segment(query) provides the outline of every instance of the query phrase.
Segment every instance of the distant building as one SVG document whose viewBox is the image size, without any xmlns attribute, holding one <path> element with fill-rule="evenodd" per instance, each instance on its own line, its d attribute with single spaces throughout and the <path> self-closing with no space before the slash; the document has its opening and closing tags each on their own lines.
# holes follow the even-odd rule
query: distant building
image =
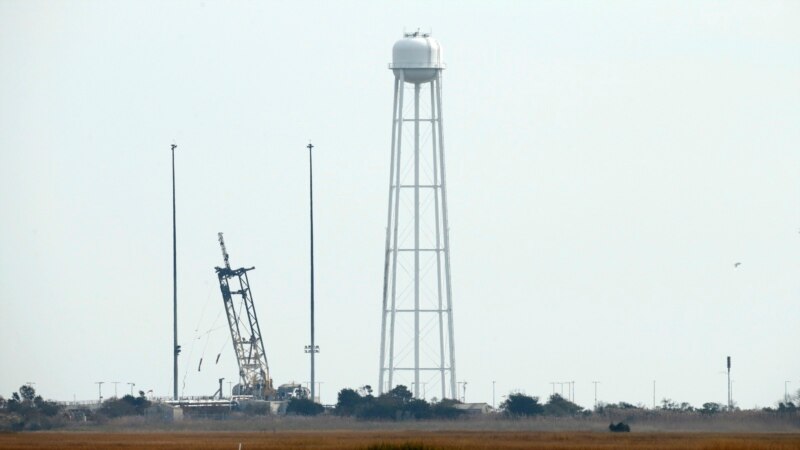
<svg viewBox="0 0 800 450">
<path fill-rule="evenodd" d="M 463 411 L 468 414 L 474 415 L 478 415 L 487 414 L 492 412 L 492 406 L 486 403 L 460 403 L 452 406 L 459 410 Z"/>
</svg>

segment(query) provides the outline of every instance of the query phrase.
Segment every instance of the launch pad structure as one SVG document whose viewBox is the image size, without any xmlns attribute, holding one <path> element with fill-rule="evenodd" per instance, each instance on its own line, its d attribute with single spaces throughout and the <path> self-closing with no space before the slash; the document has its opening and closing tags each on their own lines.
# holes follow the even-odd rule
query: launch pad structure
<svg viewBox="0 0 800 450">
<path fill-rule="evenodd" d="M 269 373 L 269 368 L 261 331 L 257 316 L 249 283 L 248 273 L 256 267 L 232 269 L 229 262 L 229 256 L 226 249 L 222 233 L 220 231 L 218 238 L 224 261 L 224 267 L 215 267 L 218 278 L 232 341 L 239 369 L 239 383 L 233 387 L 232 395 L 251 396 L 255 399 L 267 399 L 275 393 Z M 242 308 L 237 312 L 235 298 L 241 298 Z"/>
</svg>

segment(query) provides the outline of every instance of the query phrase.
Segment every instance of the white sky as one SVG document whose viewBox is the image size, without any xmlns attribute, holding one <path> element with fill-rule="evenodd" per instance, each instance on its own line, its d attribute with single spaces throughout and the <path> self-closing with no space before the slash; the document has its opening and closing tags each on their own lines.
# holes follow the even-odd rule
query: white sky
<svg viewBox="0 0 800 450">
<path fill-rule="evenodd" d="M 576 381 L 576 402 L 591 407 L 594 380 L 600 381 L 599 400 L 651 404 L 654 379 L 658 397 L 699 404 L 726 401 L 725 355 L 733 356 L 734 397 L 742 407 L 770 405 L 782 398 L 785 379 L 799 389 L 800 245 L 800 3 L 796 2 L 138 2 L 47 2 L 2 0 L 0 8 L 0 394 L 6 397 L 28 380 L 47 398 L 96 398 L 96 381 L 134 382 L 138 388 L 170 395 L 172 329 L 170 143 L 178 143 L 179 300 L 182 390 L 185 395 L 212 394 L 218 377 L 237 376 L 213 266 L 222 264 L 215 233 L 224 230 L 233 265 L 256 265 L 251 280 L 275 384 L 308 380 L 308 292 L 307 141 L 315 143 L 318 374 L 323 402 L 333 403 L 338 389 L 377 383 L 384 240 L 392 101 L 391 46 L 405 29 L 431 30 L 445 49 L 444 98 L 458 379 L 468 381 L 467 400 L 492 402 L 492 380 L 497 380 L 497 402 L 513 388 L 546 397 L 553 381 Z"/>
</svg>

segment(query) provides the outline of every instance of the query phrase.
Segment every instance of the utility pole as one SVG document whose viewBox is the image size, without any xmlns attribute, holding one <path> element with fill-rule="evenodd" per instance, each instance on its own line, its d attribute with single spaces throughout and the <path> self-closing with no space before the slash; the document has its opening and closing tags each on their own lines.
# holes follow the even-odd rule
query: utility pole
<svg viewBox="0 0 800 450">
<path fill-rule="evenodd" d="M 172 211 L 173 225 L 172 229 L 173 235 L 173 338 L 173 392 L 173 400 L 178 400 L 178 356 L 180 352 L 180 348 L 177 338 L 177 263 L 176 240 L 176 204 L 175 181 L 175 154 L 176 144 L 171 144 L 172 162 Z"/>
<path fill-rule="evenodd" d="M 130 382 L 126 383 L 130 386 L 130 395 L 133 396 L 133 388 L 135 385 L 135 383 Z"/>
<path fill-rule="evenodd" d="M 95 384 L 98 384 L 99 402 L 102 403 L 102 398 L 103 400 L 102 393 L 102 388 L 101 388 L 104 383 L 103 381 L 98 381 L 100 382 L 95 382 Z"/>
<path fill-rule="evenodd" d="M 117 385 L 121 382 L 115 381 L 114 381 L 110 383 L 114 384 L 114 398 L 118 398 L 117 391 Z"/>
<path fill-rule="evenodd" d="M 555 385 L 558 383 L 554 382 L 550 382 L 550 383 L 552 386 L 552 394 L 555 394 Z"/>
<path fill-rule="evenodd" d="M 315 332 L 314 323 L 315 319 L 314 288 L 314 248 L 313 193 L 313 174 L 312 153 L 313 145 L 309 142 L 306 148 L 309 150 L 309 188 L 310 210 L 310 332 L 311 342 L 310 346 L 306 346 L 306 352 L 310 354 L 310 374 L 311 378 L 310 385 L 311 400 L 316 402 L 315 375 L 315 353 L 319 352 L 319 348 L 315 344 Z"/>
<path fill-rule="evenodd" d="M 787 404 L 789 403 L 788 388 L 788 383 L 789 385 L 790 381 L 785 381 L 785 403 Z"/>
<path fill-rule="evenodd" d="M 495 409 L 495 386 L 496 382 L 494 379 L 492 382 L 492 408 Z"/>
<path fill-rule="evenodd" d="M 656 380 L 653 380 L 653 408 L 655 411 L 656 407 Z"/>
<path fill-rule="evenodd" d="M 592 382 L 594 385 L 594 405 L 595 411 L 597 408 L 597 387 L 600 382 L 598 381 L 592 381 Z"/>
</svg>

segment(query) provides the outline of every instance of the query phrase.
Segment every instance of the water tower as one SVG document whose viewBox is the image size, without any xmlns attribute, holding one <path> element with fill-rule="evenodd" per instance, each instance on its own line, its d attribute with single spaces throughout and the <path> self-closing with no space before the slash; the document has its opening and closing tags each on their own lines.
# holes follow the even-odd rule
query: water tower
<svg viewBox="0 0 800 450">
<path fill-rule="evenodd" d="M 442 113 L 441 74 L 444 68 L 440 44 L 428 34 L 415 32 L 406 34 L 393 45 L 393 61 L 390 66 L 395 77 L 394 90 L 389 198 L 386 236 L 379 383 L 379 393 L 386 392 L 401 384 L 410 388 L 417 399 L 429 395 L 457 399 L 450 266 L 449 226 L 448 222 Z"/>
</svg>

